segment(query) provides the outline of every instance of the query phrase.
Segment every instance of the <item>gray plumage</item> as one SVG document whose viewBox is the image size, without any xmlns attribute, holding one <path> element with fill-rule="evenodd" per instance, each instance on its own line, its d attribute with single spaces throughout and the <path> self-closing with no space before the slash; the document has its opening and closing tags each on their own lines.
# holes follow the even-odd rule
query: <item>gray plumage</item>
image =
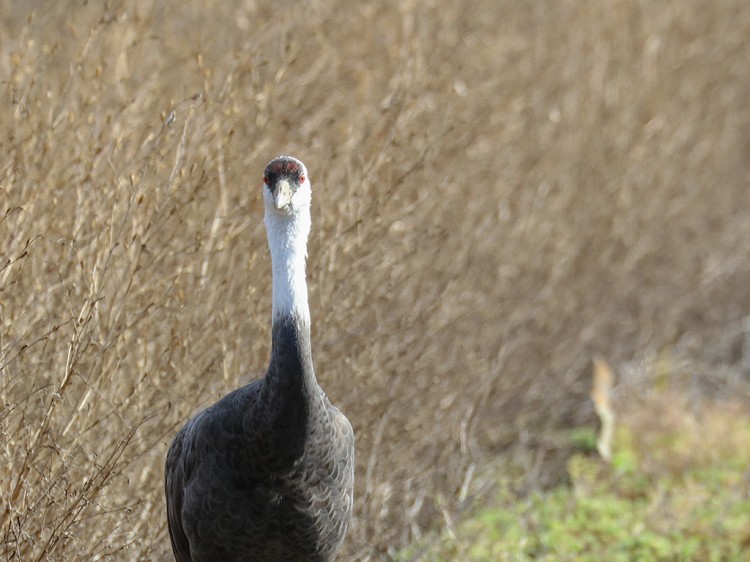
<svg viewBox="0 0 750 562">
<path fill-rule="evenodd" d="M 309 183 L 303 163 L 290 157 L 279 157 L 267 165 L 265 177 L 266 222 L 274 265 L 274 308 L 270 365 L 264 377 L 234 391 L 192 418 L 177 434 L 167 454 L 165 486 L 170 537 L 176 559 L 180 562 L 226 562 L 333 561 L 348 527 L 353 501 L 354 434 L 346 417 L 329 402 L 316 380 L 312 364 L 309 317 L 304 271 L 309 215 Z M 299 244 L 304 255 L 285 257 L 290 245 Z M 289 279 L 276 279 L 299 266 L 304 270 L 288 273 Z"/>
</svg>

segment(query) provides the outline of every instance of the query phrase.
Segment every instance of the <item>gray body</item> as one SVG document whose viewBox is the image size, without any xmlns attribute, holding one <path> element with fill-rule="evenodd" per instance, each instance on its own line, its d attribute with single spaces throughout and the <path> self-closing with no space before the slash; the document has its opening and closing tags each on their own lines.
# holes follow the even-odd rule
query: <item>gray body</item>
<svg viewBox="0 0 750 562">
<path fill-rule="evenodd" d="M 170 534 L 175 555 L 179 562 L 314 561 L 332 561 L 344 538 L 352 508 L 354 437 L 348 419 L 331 405 L 315 380 L 310 359 L 309 331 L 302 330 L 292 317 L 274 323 L 271 365 L 265 377 L 231 393 L 190 420 L 176 436 L 168 452 L 166 467 L 166 492 Z"/>
</svg>

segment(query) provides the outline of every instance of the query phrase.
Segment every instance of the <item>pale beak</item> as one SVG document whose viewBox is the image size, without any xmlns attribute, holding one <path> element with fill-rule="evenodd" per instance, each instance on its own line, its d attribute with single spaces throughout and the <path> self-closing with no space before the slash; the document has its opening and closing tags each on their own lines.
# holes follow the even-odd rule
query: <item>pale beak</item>
<svg viewBox="0 0 750 562">
<path fill-rule="evenodd" d="M 288 180 L 284 179 L 278 182 L 276 189 L 274 192 L 274 201 L 276 209 L 281 209 L 290 205 L 292 200 L 293 192 L 290 184 Z"/>
</svg>

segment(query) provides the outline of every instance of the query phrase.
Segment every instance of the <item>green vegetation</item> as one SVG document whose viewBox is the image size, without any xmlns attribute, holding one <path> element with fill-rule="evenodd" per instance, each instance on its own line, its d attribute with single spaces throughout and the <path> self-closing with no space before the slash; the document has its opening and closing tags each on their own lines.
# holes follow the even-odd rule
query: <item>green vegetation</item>
<svg viewBox="0 0 750 562">
<path fill-rule="evenodd" d="M 464 561 L 513 560 L 630 561 L 634 560 L 721 561 L 750 560 L 750 417 L 735 405 L 724 403 L 705 409 L 698 415 L 674 416 L 682 402 L 667 394 L 635 415 L 626 416 L 616 435 L 614 456 L 610 465 L 606 464 L 590 449 L 594 439 L 593 432 L 577 431 L 572 435 L 573 442 L 582 448 L 568 462 L 569 482 L 551 490 L 520 496 L 511 492 L 508 485 L 501 485 L 491 504 L 440 535 L 429 538 L 419 547 L 403 553 L 399 560 Z"/>
</svg>

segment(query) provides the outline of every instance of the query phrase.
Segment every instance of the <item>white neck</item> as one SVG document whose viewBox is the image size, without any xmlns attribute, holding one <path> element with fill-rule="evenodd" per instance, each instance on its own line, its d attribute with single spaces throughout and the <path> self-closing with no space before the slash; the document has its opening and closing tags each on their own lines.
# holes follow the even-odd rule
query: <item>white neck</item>
<svg viewBox="0 0 750 562">
<path fill-rule="evenodd" d="M 265 221 L 272 262 L 273 278 L 273 303 L 272 322 L 283 316 L 293 316 L 309 327 L 310 319 L 305 270 L 307 254 L 307 242 L 311 226 L 310 208 L 304 205 L 292 215 L 284 215 L 273 209 L 266 208 Z"/>
</svg>

